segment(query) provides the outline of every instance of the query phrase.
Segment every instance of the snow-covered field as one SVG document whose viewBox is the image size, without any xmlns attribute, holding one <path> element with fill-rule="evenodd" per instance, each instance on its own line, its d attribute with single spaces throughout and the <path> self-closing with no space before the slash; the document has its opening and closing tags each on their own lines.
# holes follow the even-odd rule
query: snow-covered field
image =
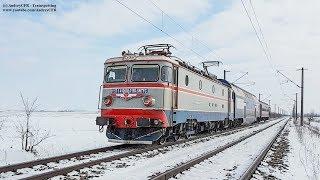
<svg viewBox="0 0 320 180">
<path fill-rule="evenodd" d="M 18 137 L 18 134 L 16 126 L 25 119 L 25 115 L 21 112 L 15 111 L 7 111 L 5 112 L 0 112 L 0 121 L 4 121 L 2 129 L 0 129 L 0 165 L 10 164 L 19 162 L 26 161 L 73 152 L 114 145 L 114 143 L 107 142 L 107 139 L 104 133 L 99 133 L 96 125 L 95 124 L 95 119 L 98 114 L 97 112 L 35 112 L 32 114 L 31 121 L 32 126 L 41 129 L 41 132 L 45 132 L 49 131 L 51 137 L 47 139 L 37 147 L 37 155 L 25 152 L 21 150 L 21 141 Z"/>
</svg>

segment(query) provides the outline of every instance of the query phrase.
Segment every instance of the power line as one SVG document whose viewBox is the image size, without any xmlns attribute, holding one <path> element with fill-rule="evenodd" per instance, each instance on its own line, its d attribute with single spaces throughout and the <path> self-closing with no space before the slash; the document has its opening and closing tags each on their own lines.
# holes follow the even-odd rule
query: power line
<svg viewBox="0 0 320 180">
<path fill-rule="evenodd" d="M 281 74 L 281 75 L 287 79 L 287 81 L 290 81 L 291 82 L 299 88 L 301 88 L 301 87 L 289 78 L 278 70 L 277 69 L 277 73 Z"/>
<path fill-rule="evenodd" d="M 254 15 L 258 24 L 260 32 L 262 35 L 263 39 L 261 39 L 255 26 L 254 25 L 253 21 L 243 0 L 241 0 L 241 2 L 243 6 L 247 16 L 249 20 L 257 38 L 262 49 L 271 68 L 275 74 L 277 80 L 280 86 L 280 88 L 284 96 L 287 95 L 284 92 L 283 88 L 278 75 L 274 66 L 272 63 L 271 59 L 272 57 L 268 48 L 268 46 L 264 37 L 263 32 L 261 27 L 256 13 L 255 12 L 254 7 L 251 1 L 252 0 L 249 0 L 252 8 L 254 12 Z M 266 47 L 265 48 L 262 42 L 263 41 Z"/>
<path fill-rule="evenodd" d="M 154 2 L 153 0 L 147 0 L 152 4 L 158 9 L 162 12 L 162 14 L 166 15 L 171 21 L 178 25 L 179 28 L 189 35 L 192 39 L 192 41 L 195 40 L 197 41 L 209 50 L 210 51 L 209 55 L 211 53 L 215 54 L 218 59 L 221 60 L 222 58 L 212 49 L 205 43 L 197 38 L 188 31 L 180 24 L 173 19 L 175 18 L 173 18 L 167 13 L 162 9 L 155 3 Z"/>
<path fill-rule="evenodd" d="M 263 32 L 259 21 L 254 7 L 252 1 L 253 0 L 249 0 L 253 13 L 255 18 L 257 22 L 258 27 L 260 32 L 265 45 L 266 49 L 270 52 L 268 48 L 268 46 L 266 40 L 264 36 L 264 33 Z M 271 58 L 271 54 L 269 53 L 270 58 Z"/>
<path fill-rule="evenodd" d="M 271 63 L 267 52 L 263 45 L 262 41 L 259 35 L 258 36 L 258 32 L 255 27 L 251 17 L 250 16 L 246 6 L 245 5 L 243 1 L 244 0 L 241 0 L 243 6 L 247 16 L 249 19 L 252 27 L 259 42 L 263 50 L 266 57 L 269 62 L 270 63 Z M 272 67 L 272 64 L 271 65 Z"/>
<path fill-rule="evenodd" d="M 240 79 L 246 75 L 248 75 L 248 72 L 245 73 L 234 81 L 231 83 L 233 84 Z"/>
<path fill-rule="evenodd" d="M 182 46 L 189 50 L 195 54 L 202 59 L 203 59 L 207 61 L 206 58 L 205 58 L 197 52 L 195 51 L 191 48 L 186 47 L 184 44 L 174 37 L 167 32 L 160 28 L 154 24 L 149 20 L 141 15 L 137 12 L 132 9 L 125 4 L 119 1 L 120 0 L 115 0 L 116 2 L 124 7 L 139 17 L 143 20 L 151 25 L 156 29 L 163 33 L 177 42 Z"/>
</svg>

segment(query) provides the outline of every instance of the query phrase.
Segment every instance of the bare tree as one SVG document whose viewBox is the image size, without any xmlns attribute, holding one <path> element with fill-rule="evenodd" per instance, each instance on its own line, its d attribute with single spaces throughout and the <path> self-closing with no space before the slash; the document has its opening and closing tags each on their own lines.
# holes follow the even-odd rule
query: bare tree
<svg viewBox="0 0 320 180">
<path fill-rule="evenodd" d="M 21 100 L 23 104 L 24 110 L 25 116 L 26 114 L 24 121 L 17 124 L 16 125 L 16 129 L 19 135 L 19 137 L 21 141 L 21 146 L 22 150 L 24 150 L 28 152 L 36 153 L 36 151 L 35 147 L 37 146 L 50 137 L 50 133 L 51 132 L 47 131 L 42 132 L 40 128 L 35 128 L 31 121 L 31 117 L 36 108 L 36 103 L 38 99 L 36 97 L 33 101 L 29 101 L 28 98 L 24 98 L 24 97 L 21 92 L 20 94 Z"/>
</svg>

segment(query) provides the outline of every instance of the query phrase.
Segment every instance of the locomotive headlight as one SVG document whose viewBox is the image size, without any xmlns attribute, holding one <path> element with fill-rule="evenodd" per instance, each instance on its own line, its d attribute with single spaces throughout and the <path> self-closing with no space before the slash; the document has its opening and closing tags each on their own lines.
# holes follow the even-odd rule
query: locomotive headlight
<svg viewBox="0 0 320 180">
<path fill-rule="evenodd" d="M 113 100 L 112 96 L 109 95 L 104 98 L 104 103 L 106 106 L 110 106 L 113 102 Z"/>
<path fill-rule="evenodd" d="M 154 106 L 155 102 L 155 99 L 151 96 L 149 95 L 142 98 L 143 101 L 143 104 L 148 107 Z"/>
<path fill-rule="evenodd" d="M 153 121 L 154 125 L 158 125 L 159 123 L 159 121 L 157 120 L 155 120 Z"/>
</svg>

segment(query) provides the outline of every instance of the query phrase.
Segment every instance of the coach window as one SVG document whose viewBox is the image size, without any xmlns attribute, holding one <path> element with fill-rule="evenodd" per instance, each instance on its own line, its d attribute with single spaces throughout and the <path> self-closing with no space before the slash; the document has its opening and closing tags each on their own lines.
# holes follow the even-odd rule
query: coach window
<svg viewBox="0 0 320 180">
<path fill-rule="evenodd" d="M 222 96 L 224 96 L 224 89 L 222 89 Z"/>
<path fill-rule="evenodd" d="M 185 77 L 185 85 L 188 86 L 189 82 L 189 78 L 187 74 Z"/>
<path fill-rule="evenodd" d="M 199 80 L 199 88 L 201 91 L 202 87 L 202 82 L 203 81 Z"/>
<path fill-rule="evenodd" d="M 215 93 L 215 87 L 216 86 L 212 85 L 212 93 Z"/>
<path fill-rule="evenodd" d="M 132 68 L 132 81 L 137 82 L 157 82 L 159 79 L 159 66 L 157 65 L 147 65 L 143 64 L 145 65 L 133 65 Z"/>
<path fill-rule="evenodd" d="M 162 81 L 171 83 L 172 81 L 172 68 L 168 66 L 163 66 L 161 69 L 161 79 Z"/>
<path fill-rule="evenodd" d="M 118 82 L 124 82 L 126 79 L 127 70 L 127 66 L 123 65 L 118 65 L 120 66 L 108 66 L 106 69 L 105 78 L 105 82 L 109 83 Z"/>
</svg>

